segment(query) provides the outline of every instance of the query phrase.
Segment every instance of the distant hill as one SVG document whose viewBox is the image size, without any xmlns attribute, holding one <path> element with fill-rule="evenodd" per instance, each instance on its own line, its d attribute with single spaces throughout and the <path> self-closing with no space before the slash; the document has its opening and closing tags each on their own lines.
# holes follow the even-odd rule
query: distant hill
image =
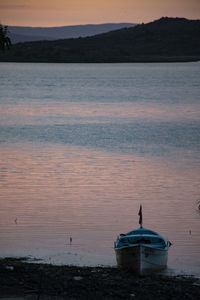
<svg viewBox="0 0 200 300">
<path fill-rule="evenodd" d="M 34 41 L 45 40 L 54 40 L 61 39 L 76 38 L 96 35 L 99 34 L 123 28 L 133 27 L 138 24 L 128 23 L 107 23 L 103 24 L 99 24 L 77 25 L 73 26 L 51 27 L 31 27 L 13 26 L 9 26 L 9 36 L 13 44 L 20 42 Z"/>
<path fill-rule="evenodd" d="M 182 18 L 169 18 L 165 17 L 150 23 L 138 25 L 134 27 L 126 28 L 90 37 L 71 39 L 66 39 L 54 41 L 47 41 L 20 43 L 12 46 L 10 50 L 5 53 L 0 55 L 0 61 L 43 62 L 133 62 L 188 61 L 193 61 L 200 60 L 200 20 L 189 20 Z"/>
</svg>

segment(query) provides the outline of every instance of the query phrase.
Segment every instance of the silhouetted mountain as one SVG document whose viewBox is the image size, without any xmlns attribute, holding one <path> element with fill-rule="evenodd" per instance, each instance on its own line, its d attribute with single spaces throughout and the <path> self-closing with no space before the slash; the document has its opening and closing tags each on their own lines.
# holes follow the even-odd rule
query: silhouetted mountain
<svg viewBox="0 0 200 300">
<path fill-rule="evenodd" d="M 13 26 L 9 26 L 9 36 L 13 44 L 20 42 L 34 41 L 45 40 L 51 40 L 64 39 L 91 36 L 115 30 L 122 28 L 135 26 L 137 24 L 129 23 L 106 23 L 104 24 L 97 24 L 79 25 L 73 26 L 51 27 L 31 27 Z"/>
<path fill-rule="evenodd" d="M 46 41 L 22 43 L 16 44 L 6 54 L 1 54 L 0 59 L 2 61 L 46 62 L 136 62 L 145 61 L 149 62 L 156 61 L 191 61 L 200 59 L 200 20 L 189 20 L 182 18 L 168 18 L 166 17 L 147 24 L 143 24 L 130 28 L 126 28 L 90 37 L 73 39 L 68 39 L 53 41 Z"/>
<path fill-rule="evenodd" d="M 12 42 L 12 44 L 15 44 L 21 42 L 40 41 L 38 40 L 51 40 L 53 39 L 49 37 L 49 38 L 41 36 L 37 36 L 36 34 L 35 36 L 20 34 L 16 33 L 12 33 L 9 27 L 9 33 L 8 35 L 10 39 Z"/>
</svg>

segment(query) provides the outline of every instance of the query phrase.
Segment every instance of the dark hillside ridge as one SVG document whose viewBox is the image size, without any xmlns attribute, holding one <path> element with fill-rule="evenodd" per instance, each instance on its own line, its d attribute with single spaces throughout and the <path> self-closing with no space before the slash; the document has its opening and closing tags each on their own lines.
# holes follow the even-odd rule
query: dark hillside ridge
<svg viewBox="0 0 200 300">
<path fill-rule="evenodd" d="M 80 62 L 85 63 L 106 62 L 154 62 L 195 61 L 200 60 L 200 20 L 189 20 L 182 18 L 169 18 L 165 17 L 150 23 L 138 25 L 131 28 L 126 28 L 90 37 L 73 39 L 66 39 L 54 41 L 46 41 L 23 43 L 15 44 L 10 50 L 5 53 L 0 55 L 0 61 L 33 62 Z"/>
</svg>

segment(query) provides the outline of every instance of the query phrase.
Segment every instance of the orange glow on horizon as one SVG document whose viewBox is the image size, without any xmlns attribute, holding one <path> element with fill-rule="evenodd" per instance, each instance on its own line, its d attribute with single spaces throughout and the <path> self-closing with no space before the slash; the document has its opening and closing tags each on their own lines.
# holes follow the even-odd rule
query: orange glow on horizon
<svg viewBox="0 0 200 300">
<path fill-rule="evenodd" d="M 7 25 L 24 26 L 43 26 L 43 27 L 72 25 L 89 24 L 112 23 L 127 22 L 136 23 L 149 22 L 164 16 L 173 17 L 184 17 L 190 19 L 199 19 L 200 13 L 200 0 L 171 0 L 167 1 L 161 0 L 98 0 L 57 0 L 56 2 L 51 0 L 0 0 L 0 9 L 1 11 L 0 22 Z"/>
</svg>

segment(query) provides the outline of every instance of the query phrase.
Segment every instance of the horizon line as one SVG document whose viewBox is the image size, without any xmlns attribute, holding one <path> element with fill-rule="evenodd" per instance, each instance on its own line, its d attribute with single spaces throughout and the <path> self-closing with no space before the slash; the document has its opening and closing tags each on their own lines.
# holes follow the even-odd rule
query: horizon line
<svg viewBox="0 0 200 300">
<path fill-rule="evenodd" d="M 138 25 L 143 23 L 122 22 L 106 22 L 104 23 L 90 23 L 82 24 L 70 25 L 66 25 L 44 26 L 39 26 L 23 25 L 16 25 L 2 24 L 3 26 L 14 27 L 20 27 L 37 28 L 53 28 L 68 27 L 85 26 L 99 25 L 116 24 L 129 24 Z M 147 23 L 149 23 L 148 21 Z"/>
<path fill-rule="evenodd" d="M 126 21 L 116 22 L 112 22 L 94 23 L 73 24 L 67 25 L 59 25 L 45 26 L 41 26 L 23 25 L 17 25 L 5 24 L 2 22 L 0 22 L 0 24 L 5 25 L 3 26 L 14 27 L 21 27 L 38 28 L 52 28 L 69 27 L 81 26 L 96 25 L 114 24 L 131 24 L 135 25 L 146 24 L 150 23 L 163 18 L 172 18 L 176 19 L 176 18 L 180 19 L 195 20 L 200 20 L 200 18 L 196 19 L 197 18 L 191 19 L 193 18 L 181 17 L 165 16 L 161 16 L 161 17 L 154 19 L 150 21 L 144 22 L 143 21 L 138 23 L 139 22 L 130 22 Z"/>
</svg>

